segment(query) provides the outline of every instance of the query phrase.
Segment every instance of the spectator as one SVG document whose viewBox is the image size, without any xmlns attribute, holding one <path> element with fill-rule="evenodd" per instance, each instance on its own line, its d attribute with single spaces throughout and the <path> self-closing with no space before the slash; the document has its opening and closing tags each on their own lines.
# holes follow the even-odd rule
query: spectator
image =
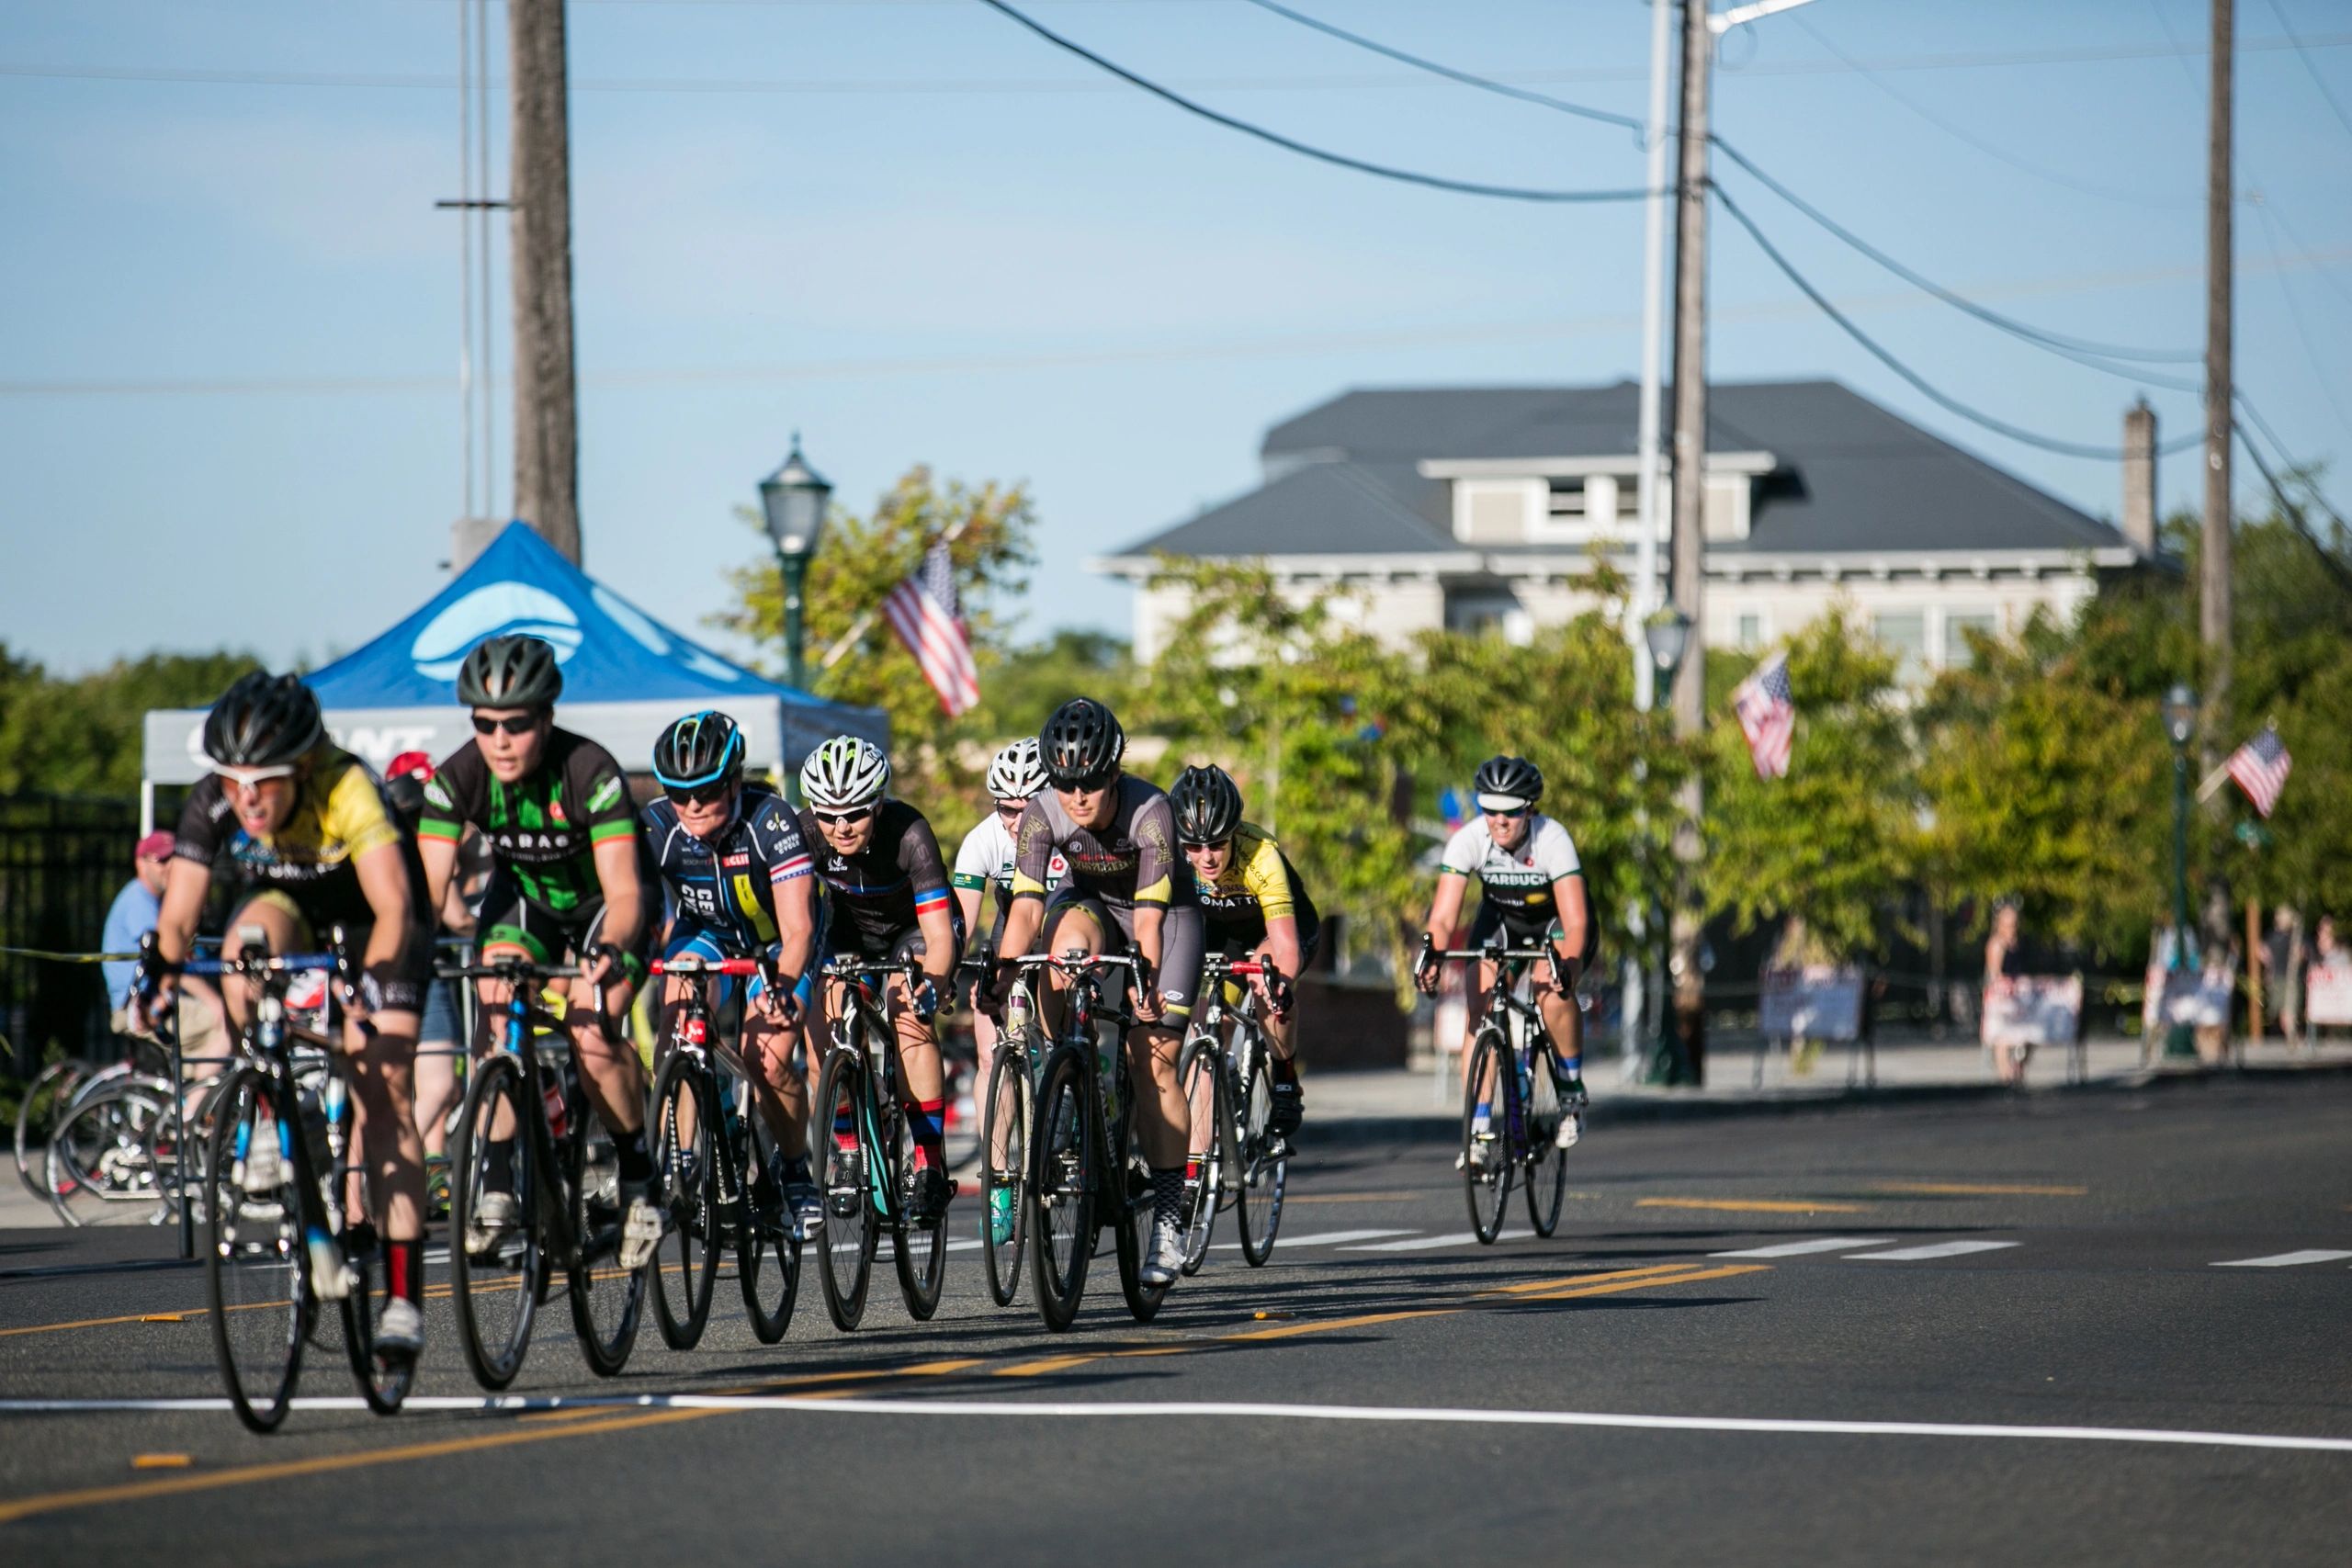
<svg viewBox="0 0 2352 1568">
<path fill-rule="evenodd" d="M 2304 951 L 2300 918 L 2293 908 L 2282 905 L 2274 911 L 2273 929 L 2257 955 L 2264 973 L 2266 999 L 2286 1042 L 2292 1046 L 2299 1036 Z"/>
<path fill-rule="evenodd" d="M 166 873 L 173 857 L 175 842 L 172 833 L 158 829 L 141 839 L 134 849 L 134 876 L 118 892 L 106 917 L 100 940 L 103 952 L 133 953 L 157 924 Z M 221 1016 L 217 993 L 208 985 L 193 981 L 183 986 L 179 1019 L 183 1050 L 191 1058 L 212 1055 L 221 1041 Z M 153 1033 L 137 1027 L 130 1007 L 137 964 L 119 959 L 101 964 L 114 1032 L 119 1035 L 153 1040 Z"/>
<path fill-rule="evenodd" d="M 1986 1002 L 1983 1014 L 1989 1020 L 1994 1014 L 1993 997 L 2006 995 L 2015 978 L 2022 972 L 2018 907 L 2013 902 L 2005 900 L 1996 906 L 1984 953 L 1984 982 Z M 2022 1044 L 1991 1045 L 1997 1079 L 2006 1086 L 2021 1084 L 2030 1047 Z"/>
</svg>

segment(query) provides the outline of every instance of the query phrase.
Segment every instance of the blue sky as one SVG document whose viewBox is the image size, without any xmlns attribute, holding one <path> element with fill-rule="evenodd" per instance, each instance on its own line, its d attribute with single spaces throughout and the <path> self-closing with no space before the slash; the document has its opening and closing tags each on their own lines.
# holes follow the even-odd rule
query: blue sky
<svg viewBox="0 0 2352 1568">
<path fill-rule="evenodd" d="M 1082 563 L 1250 485 L 1265 425 L 1356 384 L 1603 382 L 1638 365 L 1639 208 L 1542 208 L 1410 189 L 1323 166 L 1211 127 L 1104 78 L 970 0 L 575 0 L 571 9 L 575 255 L 587 566 L 657 614 L 691 626 L 720 602 L 720 572 L 763 548 L 731 516 L 800 428 L 811 458 L 859 508 L 909 464 L 1034 487 L 1046 555 L 1027 624 L 1126 626 L 1128 596 Z M 456 0 L 15 0 L 0 12 L 0 639 L 66 671 L 149 649 L 248 645 L 276 660 L 351 648 L 435 590 L 460 492 L 458 223 L 431 204 L 458 191 Z M 1715 127 L 1818 206 L 1939 280 L 2060 332 L 2158 347 L 2200 346 L 2204 81 L 2202 3 L 1827 0 L 1732 35 L 1717 79 Z M 1630 134 L 1433 81 L 1233 0 L 1033 0 L 1046 23 L 1228 111 L 1356 155 L 1467 178 L 1567 187 L 1639 185 L 1642 157 Z M 2287 50 L 2272 0 L 2243 0 L 2239 86 L 2239 209 L 2238 378 L 2301 457 L 2339 459 L 2352 445 L 2352 132 L 2312 78 L 2352 107 L 2352 33 L 2329 4 L 2277 0 L 2310 54 Z M 1720 164 L 1726 188 L 1865 326 L 1951 394 L 2053 436 L 2111 445 L 2133 387 L 2013 343 L 1919 297 Z M 1636 0 L 1295 0 L 1297 8 L 1449 62 L 1625 113 L 1643 108 L 1649 11 Z M 1717 378 L 1833 375 L 2098 514 L 2117 508 L 2111 465 L 2030 452 L 1939 412 L 1838 335 L 1718 216 L 1712 367 Z M 2167 463 L 2165 504 L 2195 502 L 2193 453 Z M 2194 399 L 2154 392 L 2168 437 L 2195 427 Z"/>
</svg>

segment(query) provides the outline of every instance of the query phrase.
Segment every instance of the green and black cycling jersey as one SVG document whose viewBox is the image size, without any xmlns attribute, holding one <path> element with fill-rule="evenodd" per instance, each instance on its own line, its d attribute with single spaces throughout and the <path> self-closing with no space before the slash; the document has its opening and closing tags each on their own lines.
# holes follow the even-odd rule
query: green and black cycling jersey
<svg viewBox="0 0 2352 1568">
<path fill-rule="evenodd" d="M 483 835 L 503 877 L 511 879 L 519 897 L 560 917 L 585 911 L 604 896 L 594 856 L 597 844 L 637 837 L 636 811 L 619 764 L 601 745 L 561 728 L 550 728 L 538 769 L 512 785 L 498 781 L 475 744 L 468 743 L 447 758 L 424 787 L 424 807 L 417 830 L 419 839 L 458 842 L 469 824 Z"/>
</svg>

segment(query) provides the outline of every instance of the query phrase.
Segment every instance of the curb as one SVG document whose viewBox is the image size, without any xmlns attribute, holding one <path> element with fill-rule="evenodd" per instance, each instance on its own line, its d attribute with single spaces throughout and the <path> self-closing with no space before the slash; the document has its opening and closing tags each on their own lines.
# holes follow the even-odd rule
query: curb
<svg viewBox="0 0 2352 1568">
<path fill-rule="evenodd" d="M 1588 1114 L 1589 1124 L 1598 1128 L 1771 1116 L 1824 1115 L 1968 1103 L 2006 1102 L 2023 1106 L 2077 1097 L 2281 1084 L 2311 1077 L 2352 1077 L 2352 1061 L 2186 1071 L 2161 1070 L 2080 1084 L 2057 1084 L 2018 1090 L 1990 1083 L 1935 1084 L 1827 1091 L 1817 1095 L 1713 1100 L 1655 1098 L 1596 1100 Z M 1309 1116 L 1299 1141 L 1303 1153 L 1322 1145 L 1349 1146 L 1380 1143 L 1452 1144 L 1461 1137 L 1462 1122 L 1459 1111 L 1314 1118 L 1310 1102 Z"/>
</svg>

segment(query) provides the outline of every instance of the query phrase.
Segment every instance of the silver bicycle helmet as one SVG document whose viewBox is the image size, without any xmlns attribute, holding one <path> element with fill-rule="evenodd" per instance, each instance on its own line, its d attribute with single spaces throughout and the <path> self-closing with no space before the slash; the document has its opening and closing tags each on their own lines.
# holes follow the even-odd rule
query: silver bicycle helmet
<svg viewBox="0 0 2352 1568">
<path fill-rule="evenodd" d="M 1026 737 L 1004 747 L 993 759 L 987 773 L 986 786 L 990 796 L 998 800 L 1027 799 L 1046 787 L 1047 780 L 1036 738 Z"/>
<path fill-rule="evenodd" d="M 805 758 L 800 775 L 804 795 L 810 807 L 838 810 L 873 804 L 881 800 L 891 778 L 890 762 L 879 748 L 861 738 L 842 734 L 822 743 Z"/>
</svg>

